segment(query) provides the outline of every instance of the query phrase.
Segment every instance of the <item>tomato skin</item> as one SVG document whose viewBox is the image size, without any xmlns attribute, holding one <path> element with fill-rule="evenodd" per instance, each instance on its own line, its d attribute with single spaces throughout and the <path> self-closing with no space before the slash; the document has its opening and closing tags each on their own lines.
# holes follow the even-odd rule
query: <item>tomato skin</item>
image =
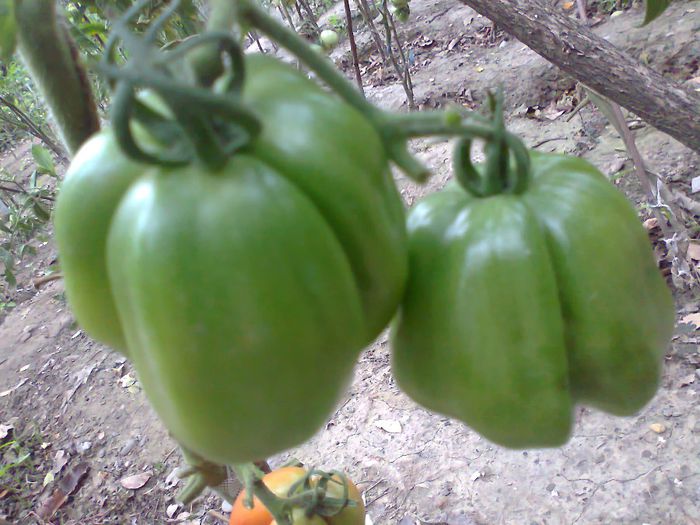
<svg viewBox="0 0 700 525">
<path fill-rule="evenodd" d="M 325 518 L 316 515 L 311 518 L 304 516 L 302 508 L 296 511 L 294 525 L 318 524 L 341 525 L 365 525 L 365 510 L 360 493 L 356 486 L 348 478 L 348 498 L 356 502 L 355 506 L 346 508 L 334 516 Z M 270 525 L 274 523 L 272 515 L 267 511 L 257 498 L 254 498 L 254 505 L 251 510 L 244 507 L 245 490 L 238 495 L 234 503 L 229 521 L 230 525 Z M 279 497 L 288 497 L 291 486 L 305 476 L 307 471 L 300 467 L 284 467 L 275 470 L 263 477 L 263 481 L 268 488 Z M 341 484 L 329 482 L 327 486 L 327 493 L 329 497 L 341 498 L 343 494 L 343 488 Z M 333 479 L 339 479 L 335 475 Z"/>
<path fill-rule="evenodd" d="M 122 156 L 110 131 L 101 132 L 81 149 L 59 196 L 55 221 L 59 253 L 66 277 L 67 295 L 79 323 L 94 337 L 129 355 L 154 409 L 177 440 L 197 454 L 213 462 L 231 464 L 269 456 L 307 440 L 322 425 L 349 382 L 357 355 L 390 321 L 400 301 L 407 274 L 404 209 L 390 173 L 381 138 L 362 115 L 285 64 L 263 55 L 246 57 L 247 77 L 243 98 L 263 123 L 263 134 L 214 174 L 198 163 L 183 167 L 144 167 Z"/>
<path fill-rule="evenodd" d="M 571 156 L 532 153 L 533 179 L 523 195 L 501 194 L 478 199 L 456 185 L 427 197 L 412 210 L 408 218 L 410 277 L 403 303 L 392 331 L 394 373 L 401 388 L 421 405 L 463 421 L 492 442 L 513 448 L 557 446 L 567 442 L 573 421 L 572 408 L 579 402 L 616 415 L 631 415 L 643 407 L 655 393 L 659 381 L 662 358 L 674 326 L 673 299 L 657 267 L 646 234 L 632 205 L 592 165 Z"/>
<path fill-rule="evenodd" d="M 129 186 L 142 175 L 146 168 L 124 156 L 110 131 L 102 131 L 89 139 L 80 149 L 71 163 L 62 183 L 54 212 L 55 237 L 60 256 L 59 261 L 64 279 L 67 300 L 80 326 L 92 337 L 123 353 L 127 352 L 125 337 L 118 316 L 107 274 L 106 241 L 113 214 Z"/>
<path fill-rule="evenodd" d="M 326 94 L 313 82 L 293 68 L 266 55 L 252 54 L 246 56 L 248 75 L 244 90 L 244 98 L 265 123 L 262 134 L 253 146 L 254 155 L 284 174 L 311 199 L 336 234 L 351 265 L 360 295 L 367 327 L 365 342 L 369 343 L 384 329 L 393 317 L 403 294 L 408 270 L 404 206 L 389 170 L 383 144 L 375 129 L 364 117 L 335 98 Z"/>
</svg>

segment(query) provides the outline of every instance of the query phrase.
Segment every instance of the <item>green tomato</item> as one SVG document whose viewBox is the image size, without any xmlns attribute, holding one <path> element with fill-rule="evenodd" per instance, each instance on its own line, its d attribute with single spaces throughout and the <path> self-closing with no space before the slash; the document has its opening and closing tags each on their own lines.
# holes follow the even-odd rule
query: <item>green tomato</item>
<svg viewBox="0 0 700 525">
<path fill-rule="evenodd" d="M 460 419 L 492 442 L 514 448 L 558 446 L 569 438 L 576 403 L 586 404 L 616 415 L 632 415 L 649 401 L 658 387 L 662 358 L 674 327 L 674 309 L 671 295 L 657 267 L 646 233 L 630 203 L 592 165 L 573 157 L 532 153 L 533 178 L 528 189 L 521 195 L 500 194 L 479 199 L 455 185 L 430 196 L 415 206 L 408 219 L 410 275 L 404 300 L 393 331 L 393 370 L 400 388 L 426 408 Z"/>
<path fill-rule="evenodd" d="M 392 3 L 389 7 L 389 11 L 391 14 L 393 16 L 402 23 L 408 21 L 410 14 L 410 8 L 407 3 L 404 5 L 399 5 Z"/>
<path fill-rule="evenodd" d="M 388 323 L 400 302 L 407 273 L 404 213 L 378 133 L 360 114 L 287 65 L 265 55 L 246 56 L 247 80 L 242 97 L 264 124 L 261 136 L 244 151 L 234 155 L 220 171 L 210 172 L 198 164 L 176 168 L 147 168 L 125 159 L 108 130 L 90 140 L 78 154 L 62 187 L 55 219 L 58 247 L 71 307 L 88 333 L 127 352 L 158 415 L 179 442 L 208 460 L 228 464 L 269 456 L 305 441 L 323 424 L 350 380 L 357 355 Z"/>
<path fill-rule="evenodd" d="M 330 29 L 326 29 L 321 32 L 319 39 L 322 47 L 327 50 L 333 49 L 337 45 L 339 41 L 339 37 L 338 33 Z"/>
</svg>

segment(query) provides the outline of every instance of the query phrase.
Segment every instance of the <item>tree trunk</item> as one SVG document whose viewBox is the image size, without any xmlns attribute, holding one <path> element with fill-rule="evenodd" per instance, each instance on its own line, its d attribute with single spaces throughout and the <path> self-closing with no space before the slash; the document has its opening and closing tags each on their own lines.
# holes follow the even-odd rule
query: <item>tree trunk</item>
<svg viewBox="0 0 700 525">
<path fill-rule="evenodd" d="M 576 21 L 553 9 L 543 0 L 459 0 L 474 10 L 490 19 L 533 50 L 577 80 L 637 115 L 651 125 L 668 134 L 692 149 L 700 152 L 700 97 L 686 90 L 629 56 Z"/>
</svg>

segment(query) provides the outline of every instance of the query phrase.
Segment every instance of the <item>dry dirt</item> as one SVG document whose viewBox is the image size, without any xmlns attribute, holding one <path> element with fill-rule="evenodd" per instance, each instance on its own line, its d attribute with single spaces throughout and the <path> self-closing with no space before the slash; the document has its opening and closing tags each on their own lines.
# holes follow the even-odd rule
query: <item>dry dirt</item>
<svg viewBox="0 0 700 525">
<path fill-rule="evenodd" d="M 293 456 L 308 464 L 343 470 L 356 480 L 364 495 L 371 520 L 376 524 L 696 524 L 700 523 L 700 438 L 698 326 L 680 324 L 667 355 L 663 385 L 655 399 L 636 417 L 616 418 L 583 408 L 578 411 L 575 435 L 565 447 L 549 450 L 509 451 L 490 444 L 462 424 L 421 409 L 398 390 L 391 376 L 387 338 L 383 336 L 362 354 L 350 390 L 324 429 L 311 442 L 270 460 L 274 466 Z M 41 523 L 36 513 L 60 485 L 81 478 L 74 491 L 51 519 L 52 523 L 198 523 L 219 523 L 211 510 L 222 512 L 221 498 L 209 495 L 187 508 L 173 506 L 180 484 L 171 473 L 181 462 L 180 453 L 150 409 L 127 362 L 81 333 L 64 302 L 61 282 L 52 282 L 35 293 L 30 279 L 43 273 L 56 255 L 50 242 L 21 274 L 16 306 L 0 323 L 0 424 L 13 425 L 12 436 L 31 454 L 22 466 L 0 478 L 0 523 Z M 641 194 L 632 174 L 619 175 L 630 166 L 620 139 L 597 111 L 589 107 L 566 121 L 576 99 L 575 82 L 517 41 L 503 34 L 489 36 L 490 23 L 468 8 L 448 1 L 412 0 L 412 20 L 400 27 L 416 56 L 413 74 L 417 101 L 421 107 L 438 107 L 452 102 L 478 108 L 487 88 L 502 84 L 507 96 L 508 126 L 532 146 L 543 143 L 540 150 L 574 152 L 594 162 L 639 203 Z M 594 31 L 682 83 L 700 75 L 700 2 L 680 2 L 651 27 L 637 30 L 642 14 L 638 7 L 597 25 Z M 642 155 L 673 189 L 690 196 L 690 179 L 700 174 L 700 156 L 661 133 L 645 126 L 636 131 Z M 399 178 L 401 192 L 409 206 L 421 196 L 440 188 L 450 177 L 448 142 L 416 142 L 416 152 L 436 173 L 423 188 Z M 390 72 L 369 68 L 368 97 L 384 108 L 405 109 L 402 88 L 390 79 Z M 676 293 L 679 319 L 700 309 L 691 292 Z M 141 473 L 144 486 L 126 490 L 121 480 Z M 347 49 L 342 47 L 332 55 L 339 63 L 347 63 Z M 360 48 L 366 49 L 367 35 L 359 35 Z M 5 452 L 0 469 L 11 459 Z"/>
</svg>

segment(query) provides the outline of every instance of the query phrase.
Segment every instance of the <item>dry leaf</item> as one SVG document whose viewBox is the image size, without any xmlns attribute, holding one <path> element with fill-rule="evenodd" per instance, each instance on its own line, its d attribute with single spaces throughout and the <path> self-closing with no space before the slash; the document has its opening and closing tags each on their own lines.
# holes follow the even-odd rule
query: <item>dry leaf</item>
<svg viewBox="0 0 700 525">
<path fill-rule="evenodd" d="M 563 6 L 565 10 L 569 10 L 572 9 L 575 4 L 576 3 L 572 1 L 568 1 L 564 3 Z"/>
<path fill-rule="evenodd" d="M 166 514 L 168 518 L 172 518 L 177 510 L 179 509 L 180 505 L 176 503 L 169 505 L 166 510 Z"/>
<path fill-rule="evenodd" d="M 685 316 L 681 319 L 681 323 L 686 324 L 694 325 L 696 329 L 700 328 L 700 312 L 696 312 L 696 313 L 689 314 Z"/>
<path fill-rule="evenodd" d="M 127 374 L 122 377 L 119 379 L 119 383 L 122 388 L 128 388 L 136 384 L 136 380 L 134 377 L 127 373 Z"/>
<path fill-rule="evenodd" d="M 55 474 L 59 473 L 65 466 L 68 463 L 69 457 L 64 450 L 60 450 L 55 453 L 54 459 L 54 464 L 51 470 Z"/>
<path fill-rule="evenodd" d="M 152 475 L 150 471 L 143 473 L 125 477 L 120 480 L 120 484 L 125 488 L 131 490 L 136 490 L 142 488 L 150 479 Z"/>
<path fill-rule="evenodd" d="M 665 425 L 658 423 L 654 423 L 649 426 L 650 430 L 658 434 L 663 434 L 666 430 L 666 429 Z"/>
<path fill-rule="evenodd" d="M 691 193 L 696 193 L 700 192 L 700 176 L 695 176 L 691 181 Z"/>
<path fill-rule="evenodd" d="M 180 479 L 178 476 L 179 468 L 175 468 L 170 472 L 166 478 L 164 483 L 167 488 L 172 488 L 178 485 Z"/>
<path fill-rule="evenodd" d="M 402 428 L 400 423 L 395 420 L 378 420 L 373 424 L 377 427 L 387 432 L 392 433 L 398 433 L 402 432 Z"/>
<path fill-rule="evenodd" d="M 80 463 L 70 470 L 59 482 L 59 486 L 48 499 L 43 502 L 36 512 L 40 518 L 46 521 L 50 519 L 61 506 L 65 503 L 67 499 L 77 488 L 80 482 L 87 473 L 89 469 L 88 465 L 84 463 Z"/>
<path fill-rule="evenodd" d="M 92 364 L 85 367 L 73 375 L 74 383 L 71 389 L 67 392 L 66 392 L 62 407 L 63 407 L 64 411 L 69 401 L 70 401 L 80 387 L 84 385 L 87 381 L 97 366 L 97 364 Z"/>
<path fill-rule="evenodd" d="M 10 389 L 0 392 L 0 397 L 5 397 L 11 394 L 27 382 L 27 378 L 24 378 L 20 380 L 16 386 Z"/>
<path fill-rule="evenodd" d="M 11 424 L 0 424 L 0 440 L 4 439 L 5 438 L 9 435 L 10 431 L 14 429 L 13 425 Z"/>
<path fill-rule="evenodd" d="M 681 387 L 687 386 L 695 382 L 696 378 L 696 373 L 692 373 L 692 374 L 680 379 L 679 384 L 680 388 Z"/>
<path fill-rule="evenodd" d="M 696 261 L 700 261 L 700 244 L 691 241 L 688 247 L 688 249 L 687 253 L 688 257 Z"/>
<path fill-rule="evenodd" d="M 28 364 L 23 366 L 19 369 L 20 374 L 22 372 L 23 372 L 27 371 L 30 367 L 32 365 Z"/>
<path fill-rule="evenodd" d="M 42 486 L 45 487 L 54 481 L 55 479 L 54 473 L 50 470 L 45 476 Z"/>
<path fill-rule="evenodd" d="M 645 220 L 643 224 L 644 228 L 648 231 L 652 230 L 658 226 L 658 219 L 656 218 L 651 218 L 646 220 Z"/>
</svg>

